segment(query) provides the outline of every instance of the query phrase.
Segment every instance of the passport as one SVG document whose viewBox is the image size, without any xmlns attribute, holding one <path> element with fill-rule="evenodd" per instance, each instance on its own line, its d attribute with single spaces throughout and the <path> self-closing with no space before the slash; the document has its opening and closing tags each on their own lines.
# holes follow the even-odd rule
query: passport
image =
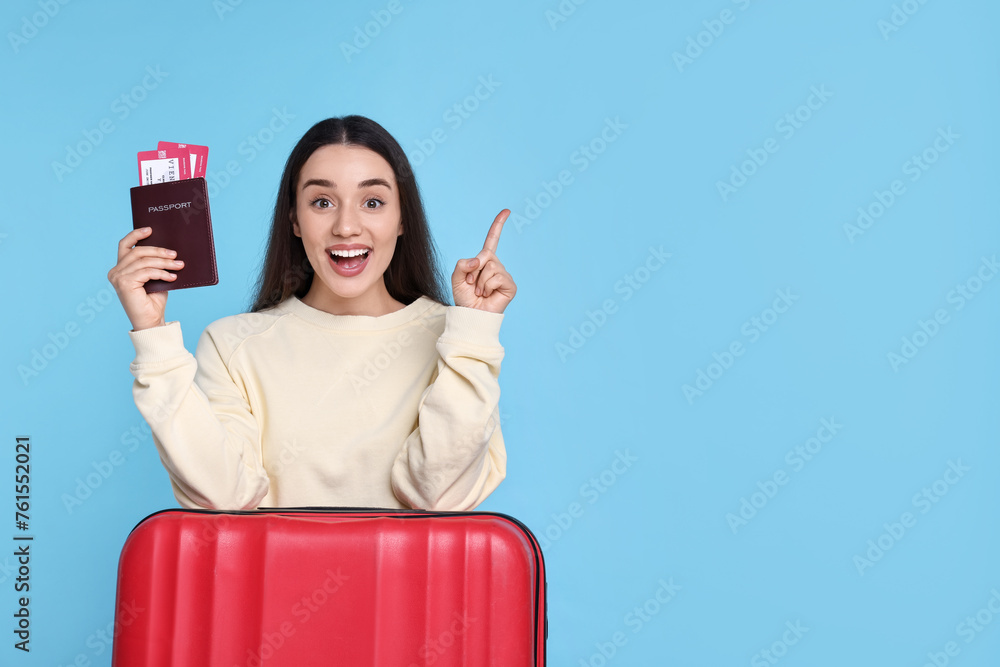
<svg viewBox="0 0 1000 667">
<path fill-rule="evenodd" d="M 172 281 L 153 279 L 146 282 L 144 286 L 147 293 L 219 284 L 206 181 L 202 178 L 188 178 L 134 187 L 130 189 L 133 228 L 151 227 L 152 232 L 148 237 L 139 240 L 136 245 L 163 247 L 177 251 L 176 259 L 184 261 L 184 267 L 170 270 L 178 276 Z"/>
</svg>

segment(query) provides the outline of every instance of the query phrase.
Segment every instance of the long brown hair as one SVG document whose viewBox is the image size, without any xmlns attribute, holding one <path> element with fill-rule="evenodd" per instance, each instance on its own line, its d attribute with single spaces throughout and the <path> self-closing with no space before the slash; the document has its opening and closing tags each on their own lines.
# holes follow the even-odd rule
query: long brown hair
<svg viewBox="0 0 1000 667">
<path fill-rule="evenodd" d="M 381 125 L 363 116 L 350 115 L 340 118 L 331 118 L 318 122 L 306 132 L 293 149 L 285 165 L 278 192 L 267 250 L 250 312 L 256 312 L 274 306 L 293 295 L 302 298 L 309 290 L 314 272 L 306 254 L 301 239 L 294 234 L 290 214 L 296 209 L 295 193 L 301 169 L 313 152 L 326 145 L 335 144 L 359 146 L 372 150 L 385 159 L 393 170 L 398 185 L 403 234 L 397 237 L 394 253 L 384 275 L 387 290 L 395 300 L 408 305 L 423 295 L 443 305 L 448 305 L 435 249 L 428 227 L 418 187 L 409 161 L 400 145 Z"/>
</svg>

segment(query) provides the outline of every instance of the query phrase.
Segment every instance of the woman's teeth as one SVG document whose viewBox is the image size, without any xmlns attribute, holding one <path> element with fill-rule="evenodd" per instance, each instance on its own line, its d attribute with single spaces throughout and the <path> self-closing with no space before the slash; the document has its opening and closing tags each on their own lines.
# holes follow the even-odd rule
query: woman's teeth
<svg viewBox="0 0 1000 667">
<path fill-rule="evenodd" d="M 367 254 L 368 250 L 366 249 L 354 249 L 350 250 L 333 250 L 329 252 L 335 257 L 351 257 L 363 254 Z"/>
</svg>

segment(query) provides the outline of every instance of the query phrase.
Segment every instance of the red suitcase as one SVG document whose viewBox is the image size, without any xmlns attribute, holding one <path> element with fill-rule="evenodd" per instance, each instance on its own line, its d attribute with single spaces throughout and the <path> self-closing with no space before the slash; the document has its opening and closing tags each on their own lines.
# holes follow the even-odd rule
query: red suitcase
<svg viewBox="0 0 1000 667">
<path fill-rule="evenodd" d="M 497 513 L 310 508 L 227 512 L 203 510 L 164 510 L 141 521 L 126 539 L 119 562 L 112 667 L 222 666 L 261 667 L 325 665 L 406 667 L 539 666 L 545 664 L 546 615 L 544 565 L 540 547 L 528 528 L 513 518 Z"/>
</svg>

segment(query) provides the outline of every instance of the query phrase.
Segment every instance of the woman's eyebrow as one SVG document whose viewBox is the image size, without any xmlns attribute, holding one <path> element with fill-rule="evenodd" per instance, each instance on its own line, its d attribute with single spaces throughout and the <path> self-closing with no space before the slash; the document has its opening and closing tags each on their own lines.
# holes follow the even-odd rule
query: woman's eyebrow
<svg viewBox="0 0 1000 667">
<path fill-rule="evenodd" d="M 385 180 L 381 178 L 370 178 L 362 181 L 358 183 L 358 189 L 377 185 L 381 185 L 391 190 L 390 184 Z"/>
<path fill-rule="evenodd" d="M 391 190 L 391 185 L 385 180 L 381 178 L 371 178 L 359 182 L 358 187 L 359 189 L 371 186 L 381 185 Z M 337 186 L 334 182 L 324 179 L 309 179 L 303 184 L 302 188 L 303 190 L 311 185 L 315 185 L 328 188 L 336 188 Z"/>
</svg>

